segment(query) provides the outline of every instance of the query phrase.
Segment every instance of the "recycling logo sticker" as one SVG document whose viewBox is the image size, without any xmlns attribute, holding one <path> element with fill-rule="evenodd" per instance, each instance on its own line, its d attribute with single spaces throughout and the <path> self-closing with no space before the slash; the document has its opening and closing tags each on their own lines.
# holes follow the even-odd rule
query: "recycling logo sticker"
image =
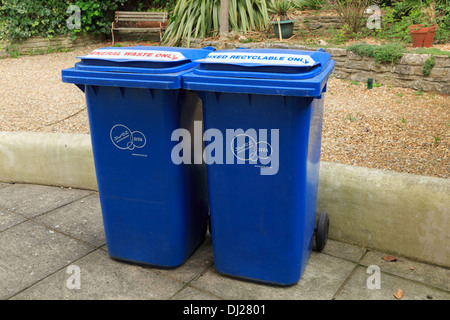
<svg viewBox="0 0 450 320">
<path fill-rule="evenodd" d="M 269 159 L 272 154 L 272 146 L 266 141 L 257 141 L 249 135 L 245 134 L 239 134 L 235 136 L 231 143 L 231 149 L 235 157 L 241 160 L 246 161 L 250 160 L 255 161 L 259 159 Z"/>
<path fill-rule="evenodd" d="M 124 150 L 133 150 L 137 148 L 139 149 L 145 146 L 147 141 L 145 136 L 142 132 L 138 131 L 133 131 L 124 125 L 118 124 L 112 127 L 110 132 L 110 136 L 111 140 L 115 147 Z"/>
</svg>

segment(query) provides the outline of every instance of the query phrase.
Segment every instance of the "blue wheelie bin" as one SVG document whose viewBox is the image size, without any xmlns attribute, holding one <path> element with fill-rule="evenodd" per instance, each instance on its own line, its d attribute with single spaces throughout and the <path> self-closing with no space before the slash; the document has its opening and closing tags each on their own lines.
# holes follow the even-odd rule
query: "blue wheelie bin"
<svg viewBox="0 0 450 320">
<path fill-rule="evenodd" d="M 205 150 L 204 155 L 208 170 L 211 228 L 215 268 L 222 273 L 251 280 L 278 285 L 292 285 L 299 280 L 311 253 L 314 239 L 322 248 L 328 234 L 328 214 L 317 214 L 318 220 L 316 229 L 316 209 L 324 100 L 327 81 L 334 68 L 334 63 L 329 54 L 320 49 L 315 51 L 252 49 L 237 49 L 212 51 L 207 57 L 198 61 L 199 65 L 183 76 L 183 88 L 196 92 L 203 101 Z"/>
<path fill-rule="evenodd" d="M 206 165 L 174 164 L 170 156 L 175 142 L 171 141 L 172 132 L 177 129 L 193 130 L 193 121 L 202 119 L 201 100 L 194 94 L 181 89 L 182 75 L 190 70 L 197 64 L 195 60 L 205 57 L 213 48 L 197 49 L 135 46 L 96 49 L 84 57 L 72 68 L 62 70 L 62 82 L 76 84 L 84 93 L 86 98 L 95 168 L 108 252 L 111 257 L 130 262 L 170 268 L 182 264 L 201 242 L 206 234 L 208 207 Z"/>
</svg>

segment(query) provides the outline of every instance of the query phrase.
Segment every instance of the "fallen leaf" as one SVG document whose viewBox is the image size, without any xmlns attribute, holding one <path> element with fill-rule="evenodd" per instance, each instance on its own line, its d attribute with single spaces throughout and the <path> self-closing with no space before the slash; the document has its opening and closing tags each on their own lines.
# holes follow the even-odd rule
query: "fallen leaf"
<svg viewBox="0 0 450 320">
<path fill-rule="evenodd" d="M 384 256 L 381 258 L 387 262 L 393 262 L 397 261 L 397 258 L 395 256 L 391 255 L 386 255 L 388 256 Z"/>
<path fill-rule="evenodd" d="M 394 297 L 398 299 L 402 299 L 404 297 L 404 293 L 402 289 L 398 289 L 396 293 L 395 292 Z"/>
</svg>

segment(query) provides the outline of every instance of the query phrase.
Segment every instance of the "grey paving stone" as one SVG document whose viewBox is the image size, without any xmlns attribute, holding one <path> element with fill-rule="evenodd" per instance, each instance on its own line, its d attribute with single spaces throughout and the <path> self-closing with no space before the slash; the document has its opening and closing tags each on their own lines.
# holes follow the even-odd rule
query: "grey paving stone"
<svg viewBox="0 0 450 320">
<path fill-rule="evenodd" d="M 172 297 L 171 300 L 218 300 L 218 298 L 210 294 L 189 286 L 186 286 L 179 292 Z"/>
<path fill-rule="evenodd" d="M 66 236 L 37 224 L 30 221 L 26 221 L 0 233 L 0 299 L 8 298 L 30 286 L 36 282 L 44 278 L 77 259 L 93 250 L 92 247 Z"/>
<path fill-rule="evenodd" d="M 0 188 L 6 187 L 10 185 L 9 183 L 1 182 L 0 183 Z"/>
<path fill-rule="evenodd" d="M 312 253 L 304 272 L 299 282 L 293 286 L 283 287 L 272 286 L 236 279 L 220 274 L 212 266 L 201 276 L 190 283 L 191 286 L 211 293 L 225 299 L 240 299 L 245 300 L 256 299 L 267 300 L 271 299 L 280 300 L 305 300 L 332 299 L 334 295 L 338 290 L 347 277 L 355 267 L 355 263 L 321 253 L 312 252 Z"/>
<path fill-rule="evenodd" d="M 6 210 L 0 209 L 0 232 L 26 220 L 26 219 L 17 214 L 10 212 Z"/>
<path fill-rule="evenodd" d="M 213 256 L 211 236 L 208 233 L 203 242 L 186 261 L 185 263 L 178 267 L 173 269 L 154 269 L 160 273 L 169 276 L 186 283 L 192 280 L 207 268 L 213 264 Z"/>
<path fill-rule="evenodd" d="M 445 268 L 429 264 L 413 261 L 399 256 L 395 256 L 397 261 L 387 262 L 381 258 L 391 254 L 375 251 L 370 251 L 361 259 L 360 264 L 367 266 L 372 265 L 377 265 L 382 271 L 416 281 L 439 288 L 450 291 L 450 270 Z"/>
<path fill-rule="evenodd" d="M 364 248 L 349 244 L 328 239 L 325 248 L 321 251 L 324 253 L 340 258 L 356 262 L 358 262 L 363 255 L 367 250 Z"/>
<path fill-rule="evenodd" d="M 38 222 L 91 244 L 97 247 L 104 245 L 106 243 L 104 231 L 102 215 L 99 198 L 98 194 L 93 194 L 62 207 L 49 212 L 35 218 L 34 220 Z"/>
<path fill-rule="evenodd" d="M 155 272 L 151 269 L 116 261 L 110 258 L 107 253 L 100 249 L 97 250 L 71 264 L 79 268 L 79 288 L 76 289 L 75 272 L 68 272 L 67 268 L 61 270 L 17 295 L 13 299 L 22 300 L 37 300 L 41 299 L 54 300 L 127 300 L 167 299 L 179 291 L 184 285 L 180 282 L 161 275 Z"/>
<path fill-rule="evenodd" d="M 0 208 L 4 208 L 16 213 L 23 215 L 28 218 L 31 218 L 49 211 L 64 205 L 93 193 L 92 191 L 55 187 L 38 185 L 18 184 L 13 184 L 4 188 L 0 188 Z"/>
<path fill-rule="evenodd" d="M 367 285 L 368 278 L 375 274 L 372 272 L 367 274 L 367 267 L 363 266 L 359 266 L 349 279 L 343 288 L 336 297 L 337 300 L 398 300 L 393 296 L 400 288 L 404 293 L 402 300 L 429 300 L 430 298 L 436 300 L 450 300 L 450 293 L 421 283 L 400 277 L 386 273 L 381 272 L 380 277 L 380 289 L 369 289 Z"/>
</svg>

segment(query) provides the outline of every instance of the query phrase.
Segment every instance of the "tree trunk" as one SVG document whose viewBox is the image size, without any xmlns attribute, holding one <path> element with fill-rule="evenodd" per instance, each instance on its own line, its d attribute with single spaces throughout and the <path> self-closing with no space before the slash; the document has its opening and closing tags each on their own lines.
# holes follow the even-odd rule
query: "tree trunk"
<svg viewBox="0 0 450 320">
<path fill-rule="evenodd" d="M 229 0 L 221 0 L 220 9 L 220 26 L 219 33 L 221 38 L 226 37 L 227 37 L 229 29 Z"/>
</svg>

